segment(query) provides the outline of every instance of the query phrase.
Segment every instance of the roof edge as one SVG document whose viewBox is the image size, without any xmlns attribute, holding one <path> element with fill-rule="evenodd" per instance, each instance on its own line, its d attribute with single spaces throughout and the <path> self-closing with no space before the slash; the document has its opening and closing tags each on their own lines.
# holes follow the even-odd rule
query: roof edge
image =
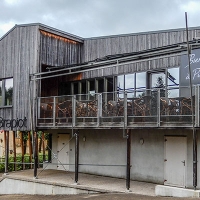
<svg viewBox="0 0 200 200">
<path fill-rule="evenodd" d="M 0 38 L 0 41 L 4 38 L 17 27 L 35 26 L 38 26 L 40 28 L 49 29 L 47 30 L 51 31 L 55 33 L 58 33 L 64 35 L 65 35 L 71 39 L 72 39 L 79 42 L 83 42 L 84 40 L 85 39 L 80 37 L 69 33 L 55 28 L 45 25 L 41 23 L 31 23 L 29 24 L 14 24 L 16 25 L 12 28 Z"/>
<path fill-rule="evenodd" d="M 118 37 L 124 37 L 138 35 L 153 34 L 160 33 L 173 32 L 186 30 L 186 28 L 178 28 L 176 29 L 168 29 L 153 31 L 147 31 L 135 33 L 118 34 L 114 35 L 101 36 L 91 37 L 85 38 L 85 40 L 101 39 L 111 38 Z M 189 27 L 188 30 L 190 30 L 199 29 L 200 31 L 200 26 L 196 26 L 198 27 Z"/>
</svg>

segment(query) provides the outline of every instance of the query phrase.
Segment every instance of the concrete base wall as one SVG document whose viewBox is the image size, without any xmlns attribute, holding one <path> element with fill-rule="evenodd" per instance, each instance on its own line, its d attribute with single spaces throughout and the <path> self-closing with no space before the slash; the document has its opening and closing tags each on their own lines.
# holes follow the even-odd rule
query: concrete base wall
<svg viewBox="0 0 200 200">
<path fill-rule="evenodd" d="M 95 192 L 86 190 L 82 190 L 77 188 L 72 188 L 64 186 L 61 186 L 53 184 L 41 183 L 28 181 L 18 180 L 6 178 L 0 182 L 0 194 L 26 194 L 35 195 L 33 194 L 42 195 L 53 195 L 72 194 L 80 194 L 97 193 Z"/>
<path fill-rule="evenodd" d="M 181 188 L 167 186 L 159 185 L 157 187 L 156 185 L 155 192 L 156 196 L 163 196 L 167 197 L 165 196 L 172 197 L 200 197 L 200 190 L 196 190 Z"/>
<path fill-rule="evenodd" d="M 187 150 L 186 173 L 186 188 L 193 188 L 193 163 L 192 156 L 193 158 L 192 141 L 192 130 L 180 129 L 134 129 L 130 131 L 132 136 L 131 145 L 131 180 L 143 181 L 161 184 L 164 184 L 164 136 L 187 136 Z M 119 129 L 107 129 L 103 130 L 93 129 L 79 129 L 79 172 L 115 177 L 124 178 L 126 177 L 126 156 L 127 154 L 126 149 L 126 138 L 123 138 L 123 130 Z M 74 171 L 75 155 L 75 137 L 69 141 L 70 146 L 69 157 L 70 171 Z M 62 131 L 72 134 L 69 130 L 51 130 L 53 134 L 53 151 L 57 152 L 57 134 Z M 198 188 L 200 184 L 200 173 L 198 173 Z M 200 137 L 198 137 L 198 153 L 200 146 Z M 52 165 L 52 169 L 56 169 L 56 165 Z M 56 164 L 57 160 L 55 159 L 52 161 Z M 198 160 L 200 160 L 200 154 L 198 154 Z"/>
</svg>

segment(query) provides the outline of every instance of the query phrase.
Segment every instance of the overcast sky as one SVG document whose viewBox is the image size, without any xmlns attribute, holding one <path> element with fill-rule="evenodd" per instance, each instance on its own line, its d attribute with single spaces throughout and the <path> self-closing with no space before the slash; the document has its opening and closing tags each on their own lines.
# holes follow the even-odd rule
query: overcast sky
<svg viewBox="0 0 200 200">
<path fill-rule="evenodd" d="M 107 35 L 121 34 L 170 29 L 185 27 L 185 11 L 188 15 L 188 26 L 200 26 L 200 0 L 0 0 L 0 11 L 1 15 L 0 20 L 0 37 L 12 28 L 16 24 L 40 23 L 83 37 L 89 37 Z"/>
</svg>

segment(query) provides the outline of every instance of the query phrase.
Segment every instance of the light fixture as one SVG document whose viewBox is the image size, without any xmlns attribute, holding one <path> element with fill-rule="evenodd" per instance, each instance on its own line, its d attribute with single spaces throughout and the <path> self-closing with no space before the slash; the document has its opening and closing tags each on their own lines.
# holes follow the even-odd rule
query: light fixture
<svg viewBox="0 0 200 200">
<path fill-rule="evenodd" d="M 140 140 L 140 144 L 143 145 L 144 143 L 144 139 L 142 137 Z"/>
</svg>

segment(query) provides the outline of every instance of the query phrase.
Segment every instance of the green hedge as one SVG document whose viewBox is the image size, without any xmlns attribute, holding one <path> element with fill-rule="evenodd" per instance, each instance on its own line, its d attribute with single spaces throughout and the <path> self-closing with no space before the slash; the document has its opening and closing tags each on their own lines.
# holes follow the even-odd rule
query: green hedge
<svg viewBox="0 0 200 200">
<path fill-rule="evenodd" d="M 18 154 L 16 157 L 16 171 L 21 170 L 23 169 L 22 159 L 22 155 Z M 29 169 L 31 168 L 30 160 L 28 159 L 30 159 L 29 155 L 25 155 L 24 158 L 24 169 Z M 8 171 L 14 171 L 14 157 L 9 157 Z M 0 172 L 5 172 L 5 157 L 1 157 L 0 160 Z M 42 167 L 43 159 L 43 155 L 39 155 L 39 162 L 41 167 Z M 32 159 L 32 167 L 34 163 L 34 159 Z M 47 159 L 47 155 L 46 154 L 45 159 Z"/>
</svg>

